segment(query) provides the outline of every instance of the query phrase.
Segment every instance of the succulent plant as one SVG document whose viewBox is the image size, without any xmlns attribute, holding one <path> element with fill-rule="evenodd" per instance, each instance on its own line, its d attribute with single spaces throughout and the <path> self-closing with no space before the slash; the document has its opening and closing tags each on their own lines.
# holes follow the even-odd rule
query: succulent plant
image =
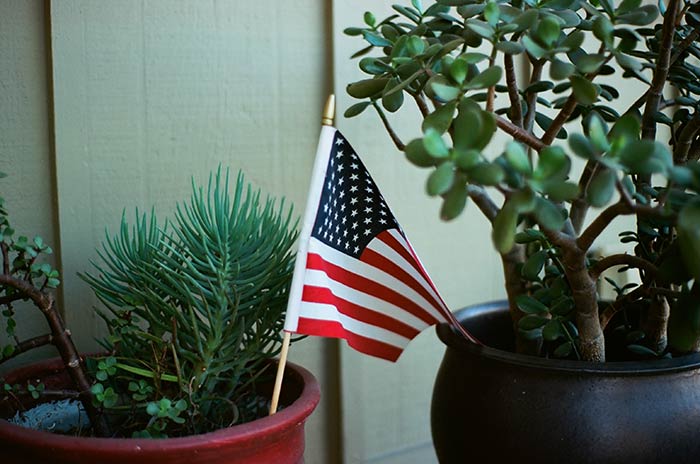
<svg viewBox="0 0 700 464">
<path fill-rule="evenodd" d="M 190 200 L 177 206 L 173 219 L 160 226 L 155 214 L 137 214 L 133 226 L 123 216 L 119 233 L 106 238 L 99 253 L 102 262 L 94 264 L 94 272 L 82 275 L 102 303 L 101 314 L 109 329 L 109 336 L 103 344 L 110 354 L 94 361 L 90 369 L 98 380 L 92 388 L 96 397 L 95 404 L 106 412 L 119 435 L 162 437 L 201 433 L 254 419 L 266 413 L 266 400 L 260 396 L 260 384 L 270 373 L 268 361 L 279 352 L 288 289 L 293 269 L 292 247 L 297 235 L 292 209 L 269 198 L 264 200 L 239 175 L 231 193 L 228 171 L 218 170 L 205 189 L 194 184 Z"/>
<path fill-rule="evenodd" d="M 439 0 L 425 8 L 419 0 L 392 6 L 396 13 L 380 21 L 370 11 L 364 14 L 364 26 L 345 29 L 346 33 L 364 40 L 359 67 L 369 77 L 347 85 L 348 94 L 361 101 L 348 108 L 344 116 L 352 118 L 373 107 L 395 145 L 413 165 L 429 170 L 426 186 L 428 195 L 442 197 L 441 217 L 447 221 L 460 215 L 470 199 L 493 226 L 492 240 L 502 259 L 509 304 L 520 351 L 542 355 L 596 361 L 606 360 L 606 339 L 620 338 L 630 356 L 659 357 L 700 350 L 700 145 L 700 46 L 700 3 L 683 0 L 667 0 L 642 4 L 642 0 Z M 635 216 L 637 228 L 621 233 L 621 242 L 632 245 L 631 252 L 593 258 L 591 248 L 603 230 L 619 216 Z M 641 283 L 617 287 L 615 301 L 599 303 L 598 284 L 604 271 L 614 267 L 638 272 Z M 387 116 L 410 104 L 422 115 L 421 135 L 405 144 Z M 615 109 L 624 87 L 611 85 L 608 76 L 644 83 L 646 90 L 628 108 Z M 498 129 L 513 139 L 504 147 L 495 147 L 491 140 Z M 516 60 L 527 67 L 529 77 L 522 80 L 516 73 Z M 582 174 L 573 177 L 572 158 L 582 159 Z M 592 209 L 596 217 L 585 221 Z"/>
</svg>

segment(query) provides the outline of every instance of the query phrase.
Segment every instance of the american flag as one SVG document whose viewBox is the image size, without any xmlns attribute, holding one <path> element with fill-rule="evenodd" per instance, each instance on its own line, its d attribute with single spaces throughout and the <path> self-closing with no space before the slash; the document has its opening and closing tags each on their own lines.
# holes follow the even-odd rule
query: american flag
<svg viewBox="0 0 700 464">
<path fill-rule="evenodd" d="M 392 361 L 398 358 L 407 344 L 424 329 L 439 322 L 451 322 L 471 341 L 479 343 L 459 326 L 443 301 L 373 180 L 356 153 L 342 135 L 332 127 L 324 126 L 321 135 L 295 269 L 285 327 L 288 332 L 345 339 L 351 347 L 361 352 Z"/>
</svg>

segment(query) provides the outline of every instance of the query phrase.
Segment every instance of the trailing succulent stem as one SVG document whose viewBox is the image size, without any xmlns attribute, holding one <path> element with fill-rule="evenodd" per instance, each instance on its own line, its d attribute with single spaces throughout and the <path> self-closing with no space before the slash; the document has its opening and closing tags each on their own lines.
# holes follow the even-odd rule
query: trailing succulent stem
<svg viewBox="0 0 700 464">
<path fill-rule="evenodd" d="M 58 271 L 52 268 L 50 264 L 41 262 L 42 256 L 51 254 L 52 250 L 39 236 L 30 241 L 24 236 L 15 237 L 15 232 L 10 223 L 4 204 L 4 199 L 0 197 L 0 236 L 2 236 L 0 262 L 0 305 L 5 325 L 5 333 L 8 342 L 3 347 L 0 343 L 0 364 L 14 358 L 35 348 L 51 344 L 56 348 L 74 385 L 78 398 L 82 401 L 96 434 L 100 436 L 110 436 L 106 423 L 92 403 L 91 384 L 84 368 L 84 364 L 72 341 L 70 332 L 65 326 L 50 291 L 60 284 Z M 48 325 L 50 333 L 20 341 L 16 333 L 15 310 L 16 303 L 29 300 L 42 314 Z M 0 380 L 3 387 L 0 400 L 8 401 L 24 390 L 30 392 L 32 397 L 39 398 L 39 393 L 34 385 L 8 385 Z"/>
<path fill-rule="evenodd" d="M 605 361 L 607 349 L 605 332 L 622 343 L 630 357 L 656 357 L 693 351 L 700 345 L 700 304 L 689 296 L 697 292 L 700 275 L 700 166 L 700 48 L 696 42 L 700 28 L 700 4 L 686 0 L 672 0 L 651 4 L 636 0 L 495 1 L 439 0 L 425 8 L 420 0 L 412 0 L 410 5 L 393 5 L 396 13 L 380 21 L 370 12 L 364 15 L 365 26 L 345 29 L 347 34 L 360 37 L 369 45 L 355 55 L 368 78 L 349 84 L 347 93 L 361 101 L 347 109 L 345 116 L 354 117 L 373 106 L 396 146 L 412 164 L 428 169 L 427 194 L 443 198 L 440 216 L 447 221 L 459 216 L 470 198 L 493 225 L 493 241 L 502 258 L 506 288 L 520 351 L 530 352 L 534 346 L 541 355 Z M 635 216 L 638 228 L 620 234 L 628 252 L 593 259 L 592 250 L 601 233 L 620 216 Z M 411 95 L 422 115 L 422 136 L 406 143 L 398 139 L 389 116 L 404 105 L 404 94 Z M 621 91 L 605 82 L 610 74 L 644 83 L 648 90 L 627 109 L 615 104 Z M 641 282 L 623 285 L 611 280 L 618 297 L 612 302 L 600 302 L 598 289 L 610 269 L 638 271 Z M 491 140 L 498 129 L 513 139 L 504 149 L 493 147 Z M 527 82 L 518 82 L 515 63 L 527 63 L 530 75 Z M 577 179 L 572 176 L 572 153 L 586 164 Z M 659 140 L 658 124 L 668 126 L 671 139 Z M 581 133 L 569 133 L 579 120 Z M 666 100 L 669 88 L 678 96 Z M 597 215 L 587 222 L 585 217 L 593 210 Z M 568 151 L 556 141 L 567 140 Z"/>
<path fill-rule="evenodd" d="M 130 225 L 123 217 L 119 233 L 106 239 L 100 252 L 101 263 L 94 265 L 95 273 L 82 275 L 103 304 L 102 314 L 111 334 L 104 344 L 111 354 L 92 366 L 99 382 L 93 388 L 100 406 L 107 412 L 121 435 L 160 437 L 201 433 L 254 419 L 267 411 L 259 386 L 269 378 L 268 361 L 279 353 L 288 290 L 293 269 L 292 245 L 297 236 L 291 208 L 270 199 L 263 200 L 259 191 L 253 191 L 240 174 L 231 192 L 228 171 L 219 170 L 204 189 L 194 185 L 190 201 L 177 205 L 174 220 L 160 227 L 155 215 L 137 215 L 135 225 Z"/>
</svg>

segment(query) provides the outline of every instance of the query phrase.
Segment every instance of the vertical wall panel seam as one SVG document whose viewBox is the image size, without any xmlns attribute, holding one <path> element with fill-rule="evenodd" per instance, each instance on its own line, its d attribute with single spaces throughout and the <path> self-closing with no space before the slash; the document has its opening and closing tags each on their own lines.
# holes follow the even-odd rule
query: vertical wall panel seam
<svg viewBox="0 0 700 464">
<path fill-rule="evenodd" d="M 46 75 L 47 96 L 46 107 L 46 112 L 48 136 L 48 145 L 50 169 L 50 184 L 52 220 L 54 227 L 53 236 L 50 243 L 53 249 L 57 267 L 63 281 L 63 267 L 60 237 L 61 226 L 60 221 L 58 191 L 56 138 L 55 111 L 54 76 L 53 61 L 53 38 L 51 10 L 52 0 L 44 0 L 44 16 Z M 57 288 L 57 303 L 62 316 L 66 317 L 62 285 Z"/>
</svg>

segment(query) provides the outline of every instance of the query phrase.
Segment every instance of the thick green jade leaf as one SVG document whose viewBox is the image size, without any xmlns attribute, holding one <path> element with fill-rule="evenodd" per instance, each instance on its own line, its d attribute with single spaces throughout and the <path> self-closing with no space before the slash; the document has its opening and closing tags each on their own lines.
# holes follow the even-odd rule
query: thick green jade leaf
<svg viewBox="0 0 700 464">
<path fill-rule="evenodd" d="M 508 203 L 506 203 L 496 216 L 493 222 L 492 238 L 497 251 L 501 253 L 506 253 L 511 250 L 514 244 L 515 232 L 517 224 L 518 216 L 517 210 L 513 206 Z"/>
<path fill-rule="evenodd" d="M 538 328 L 543 326 L 548 323 L 551 319 L 545 317 L 532 314 L 529 314 L 520 319 L 518 323 L 518 327 L 523 330 L 530 330 Z"/>
<path fill-rule="evenodd" d="M 601 207 L 607 205 L 613 197 L 615 190 L 617 178 L 614 171 L 607 169 L 599 170 L 589 185 L 587 192 L 587 199 L 591 206 L 596 207 Z"/>
<path fill-rule="evenodd" d="M 696 280 L 695 285 L 697 285 L 700 278 L 700 201 L 696 200 L 693 202 L 689 203 L 683 208 L 679 214 L 677 226 L 679 243 L 683 258 L 686 266 Z"/>
<path fill-rule="evenodd" d="M 446 84 L 436 82 L 431 84 L 431 87 L 436 96 L 441 100 L 445 102 L 453 100 L 457 98 L 460 93 L 460 89 L 456 87 Z"/>
<path fill-rule="evenodd" d="M 607 152 L 610 148 L 606 135 L 606 131 L 603 124 L 602 120 L 597 115 L 593 114 L 589 121 L 588 128 L 590 139 L 596 150 L 600 152 Z"/>
<path fill-rule="evenodd" d="M 424 132 L 431 128 L 440 133 L 445 133 L 449 128 L 453 118 L 456 107 L 456 102 L 452 102 L 442 106 L 426 117 L 423 122 L 422 129 Z"/>
<path fill-rule="evenodd" d="M 347 86 L 347 93 L 355 98 L 362 99 L 374 96 L 381 92 L 385 88 L 389 78 L 378 78 L 376 79 L 369 79 L 358 81 Z"/>
<path fill-rule="evenodd" d="M 524 264 L 521 270 L 521 275 L 528 280 L 533 281 L 537 280 L 538 276 L 543 269 L 547 256 L 547 252 L 544 250 L 540 250 L 529 257 Z M 537 301 L 546 311 L 546 307 Z M 522 311 L 529 312 L 524 309 L 521 307 Z M 520 303 L 518 303 L 518 304 L 520 308 Z"/>
<path fill-rule="evenodd" d="M 436 161 L 426 150 L 422 139 L 415 139 L 406 145 L 404 152 L 408 160 L 413 164 L 419 167 L 427 167 L 434 166 Z"/>
<path fill-rule="evenodd" d="M 608 136 L 610 140 L 621 139 L 628 141 L 634 140 L 639 138 L 641 127 L 640 119 L 636 116 L 632 114 L 626 114 L 619 118 L 615 123 L 611 129 Z"/>
<path fill-rule="evenodd" d="M 571 164 L 570 160 L 565 153 L 560 147 L 554 147 L 550 146 L 545 148 L 540 152 L 537 167 L 534 173 L 534 177 L 538 180 L 542 180 L 544 181 L 556 179 L 564 179 L 568 175 Z"/>
<path fill-rule="evenodd" d="M 359 102 L 361 103 L 356 103 L 348 108 L 343 115 L 347 118 L 352 118 L 363 112 L 370 104 L 370 102 Z"/>
<path fill-rule="evenodd" d="M 365 40 L 374 46 L 380 47 L 391 46 L 392 42 L 371 31 L 363 31 L 362 33 Z"/>
<path fill-rule="evenodd" d="M 628 168 L 631 173 L 647 175 L 667 172 L 673 165 L 673 159 L 667 147 L 656 141 L 646 140 L 633 140 L 625 145 L 618 153 L 619 161 Z"/>
<path fill-rule="evenodd" d="M 470 149 L 465 151 L 460 150 L 456 150 L 454 158 L 456 166 L 463 171 L 467 171 L 471 169 L 479 163 L 481 159 L 481 153 L 477 150 Z"/>
<path fill-rule="evenodd" d="M 489 1 L 486 6 L 484 10 L 484 16 L 490 26 L 495 27 L 500 17 L 500 11 L 499 7 L 497 3 L 493 1 Z"/>
<path fill-rule="evenodd" d="M 521 174 L 528 176 L 532 174 L 532 166 L 523 146 L 519 142 L 512 141 L 506 146 L 505 157 L 509 165 L 516 171 Z"/>
<path fill-rule="evenodd" d="M 535 58 L 540 59 L 547 55 L 548 51 L 544 48 L 539 45 L 529 36 L 525 35 L 521 40 L 527 51 Z"/>
<path fill-rule="evenodd" d="M 468 70 L 468 63 L 465 59 L 461 58 L 457 58 L 452 64 L 449 71 L 451 76 L 457 83 L 461 85 L 464 81 L 467 76 Z"/>
<path fill-rule="evenodd" d="M 562 182 L 551 182 L 546 185 L 545 193 L 548 194 L 550 199 L 554 201 L 570 201 L 578 197 L 579 193 L 579 187 L 576 183 L 564 181 Z"/>
<path fill-rule="evenodd" d="M 522 53 L 524 51 L 524 47 L 520 44 L 516 42 L 507 41 L 503 41 L 496 44 L 496 49 L 501 52 L 507 54 L 514 55 Z"/>
<path fill-rule="evenodd" d="M 466 186 L 460 183 L 456 183 L 443 197 L 443 202 L 440 213 L 441 220 L 447 221 L 451 220 L 459 216 L 466 206 L 468 196 Z"/>
<path fill-rule="evenodd" d="M 496 123 L 492 114 L 481 109 L 477 103 L 468 98 L 463 98 L 459 105 L 459 116 L 453 121 L 454 129 L 453 139 L 455 148 L 465 151 L 471 149 L 481 150 L 487 146 L 496 129 Z"/>
<path fill-rule="evenodd" d="M 429 127 L 425 134 L 423 140 L 423 145 L 426 151 L 432 156 L 436 158 L 444 158 L 448 156 L 449 152 L 448 148 L 439 132 Z"/>
<path fill-rule="evenodd" d="M 587 55 L 583 55 L 574 60 L 576 68 L 582 73 L 586 74 L 591 73 L 597 71 L 600 67 L 605 61 L 605 56 L 601 54 L 591 54 Z"/>
<path fill-rule="evenodd" d="M 572 354 L 573 348 L 573 344 L 569 341 L 567 341 L 556 348 L 554 352 L 554 356 L 560 358 L 565 358 Z"/>
<path fill-rule="evenodd" d="M 496 84 L 500 81 L 502 74 L 502 70 L 499 66 L 495 65 L 486 69 L 480 73 L 468 82 L 465 87 L 467 89 L 480 89 L 490 87 Z"/>
<path fill-rule="evenodd" d="M 562 329 L 561 323 L 557 320 L 552 320 L 544 326 L 542 334 L 544 339 L 548 341 L 554 341 L 560 338 L 564 337 L 564 333 Z"/>
<path fill-rule="evenodd" d="M 566 220 L 562 210 L 551 202 L 541 197 L 537 197 L 536 202 L 536 206 L 534 210 L 534 214 L 537 221 L 544 228 L 558 231 L 562 228 Z"/>
<path fill-rule="evenodd" d="M 612 46 L 612 42 L 614 29 L 613 25 L 607 17 L 602 15 L 595 18 L 593 22 L 593 32 L 596 37 L 608 47 Z"/>
<path fill-rule="evenodd" d="M 455 168 L 453 163 L 449 161 L 445 161 L 436 168 L 430 175 L 428 179 L 426 189 L 428 194 L 432 196 L 444 194 L 452 187 L 455 179 Z"/>
<path fill-rule="evenodd" d="M 539 39 L 540 43 L 544 45 L 548 48 L 552 47 L 559 37 L 560 31 L 560 27 L 559 22 L 550 16 L 546 16 L 540 21 L 535 30 L 535 36 Z"/>
<path fill-rule="evenodd" d="M 387 84 L 384 90 L 384 94 L 382 98 L 382 104 L 387 111 L 391 112 L 395 112 L 402 106 L 404 99 L 403 91 L 389 93 L 392 89 L 398 85 L 398 79 L 392 78 Z"/>
<path fill-rule="evenodd" d="M 480 163 L 469 170 L 468 175 L 471 182 L 482 185 L 489 186 L 494 186 L 499 184 L 503 179 L 505 175 L 503 170 L 500 165 L 493 163 Z"/>
<path fill-rule="evenodd" d="M 573 92 L 576 100 L 585 105 L 590 105 L 596 102 L 598 94 L 598 90 L 593 83 L 581 76 L 574 75 L 570 77 Z"/>
<path fill-rule="evenodd" d="M 550 69 L 550 75 L 552 79 L 559 80 L 565 79 L 572 75 L 576 71 L 576 67 L 572 64 L 556 59 L 551 62 Z"/>
</svg>

